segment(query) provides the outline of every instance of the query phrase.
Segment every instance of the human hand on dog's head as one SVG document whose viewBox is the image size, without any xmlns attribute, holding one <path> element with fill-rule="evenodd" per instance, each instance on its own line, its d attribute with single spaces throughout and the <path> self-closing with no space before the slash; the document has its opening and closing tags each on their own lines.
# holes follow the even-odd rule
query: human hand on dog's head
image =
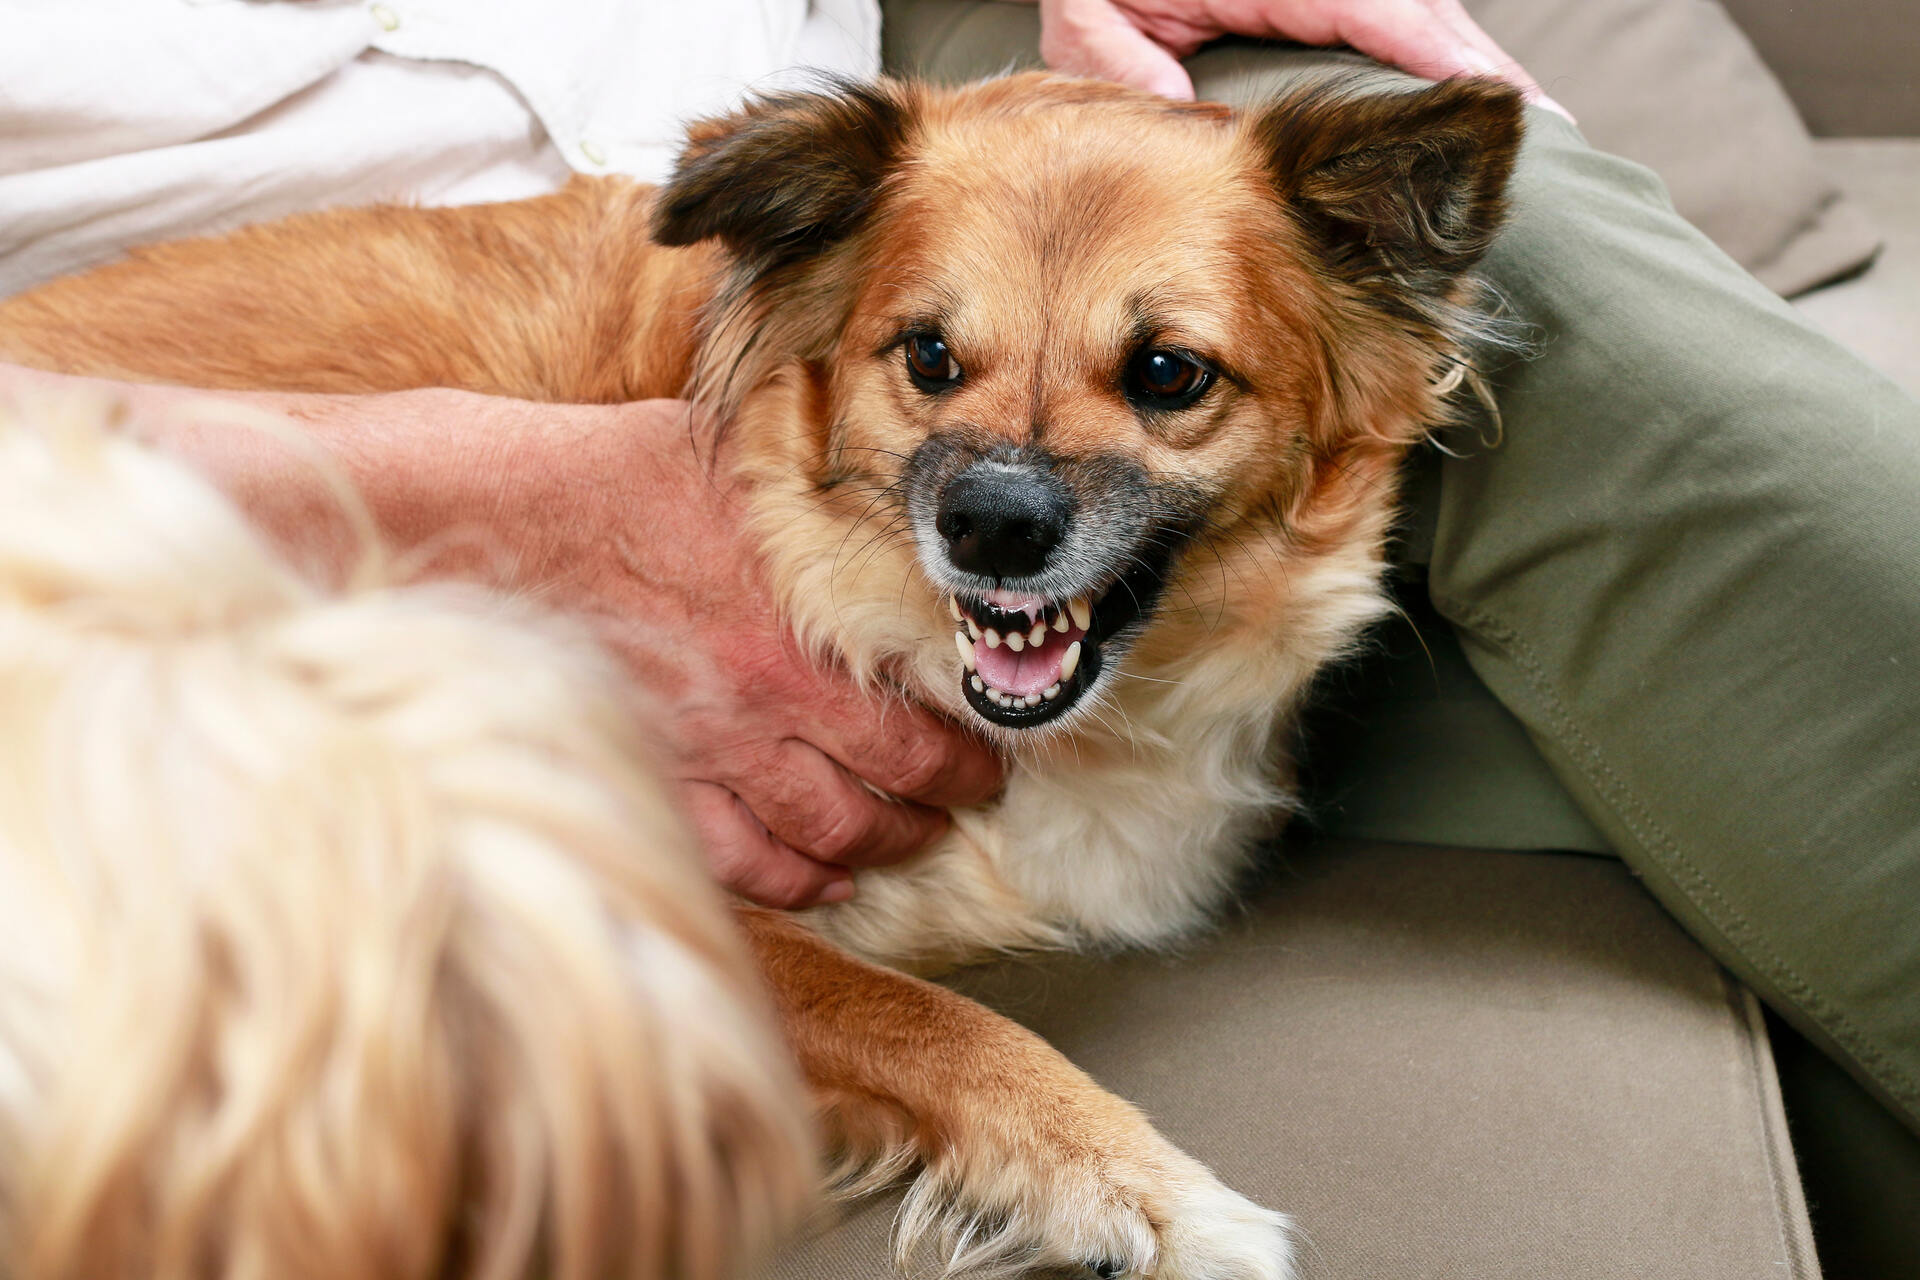
<svg viewBox="0 0 1920 1280">
<path fill-rule="evenodd" d="M 1050 67 L 1077 75 L 1111 80 L 1176 99 L 1193 99 L 1194 86 L 1180 62 L 1209 41 L 1228 34 L 1294 41 L 1311 45 L 1343 45 L 1432 80 L 1468 75 L 1503 78 L 1523 90 L 1529 99 L 1567 115 L 1468 14 L 1457 0 L 1038 0 L 1042 21 L 1041 54 Z"/>
</svg>

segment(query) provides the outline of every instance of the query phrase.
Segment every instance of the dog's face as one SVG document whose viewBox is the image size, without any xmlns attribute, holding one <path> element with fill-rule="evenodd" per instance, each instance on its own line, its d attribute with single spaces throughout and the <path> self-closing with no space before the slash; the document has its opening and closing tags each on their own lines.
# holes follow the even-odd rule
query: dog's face
<svg viewBox="0 0 1920 1280">
<path fill-rule="evenodd" d="M 1395 99 L 1360 99 L 1325 89 L 1244 117 L 1095 84 L 1028 75 L 946 92 L 893 84 L 765 103 L 699 129 L 661 203 L 656 234 L 673 244 L 719 235 L 737 258 L 735 286 L 708 337 L 708 356 L 740 392 L 781 372 L 805 383 L 811 445 L 800 462 L 813 488 L 852 523 L 910 532 L 920 567 L 954 624 L 953 670 L 966 703 L 986 723 L 1013 731 L 1065 721 L 1184 591 L 1198 548 L 1238 536 L 1316 536 L 1315 496 L 1330 469 L 1391 462 L 1431 407 L 1428 387 L 1456 358 L 1459 281 L 1493 234 L 1518 132 L 1518 102 L 1508 89 L 1461 83 Z"/>
</svg>

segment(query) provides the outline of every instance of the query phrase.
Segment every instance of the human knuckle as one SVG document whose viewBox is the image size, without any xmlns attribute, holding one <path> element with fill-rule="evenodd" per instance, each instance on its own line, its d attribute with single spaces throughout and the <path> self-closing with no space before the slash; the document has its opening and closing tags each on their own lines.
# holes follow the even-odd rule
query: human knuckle
<svg viewBox="0 0 1920 1280">
<path fill-rule="evenodd" d="M 696 817 L 696 824 L 699 828 L 708 868 L 716 879 L 726 886 L 751 895 L 751 887 L 756 875 L 756 860 L 745 846 L 737 829 L 729 825 L 703 822 Z"/>
<path fill-rule="evenodd" d="M 808 852 L 824 860 L 833 861 L 858 852 L 870 841 L 874 830 L 873 805 L 862 805 L 857 797 L 843 795 L 823 800 L 812 816 L 807 838 Z"/>
<path fill-rule="evenodd" d="M 762 868 L 750 878 L 750 882 L 743 886 L 734 886 L 744 895 L 760 905 L 782 909 L 791 909 L 805 904 L 811 898 L 811 889 L 799 876 L 780 872 L 776 869 Z"/>
<path fill-rule="evenodd" d="M 934 788 L 944 777 L 948 764 L 948 753 L 938 739 L 922 738 L 908 743 L 901 749 L 892 772 L 890 789 L 898 794 L 910 796 L 923 794 Z"/>
</svg>

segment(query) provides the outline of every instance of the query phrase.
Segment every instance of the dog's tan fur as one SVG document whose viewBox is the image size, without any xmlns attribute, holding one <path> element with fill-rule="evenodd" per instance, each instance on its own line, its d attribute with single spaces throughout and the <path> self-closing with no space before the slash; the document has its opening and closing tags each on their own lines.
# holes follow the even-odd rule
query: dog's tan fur
<svg viewBox="0 0 1920 1280">
<path fill-rule="evenodd" d="M 1289 1274 L 1282 1220 L 1235 1196 L 1040 1042 L 970 1003 L 909 976 L 1007 947 L 1164 942 L 1204 921 L 1241 869 L 1246 845 L 1289 799 L 1283 732 L 1311 677 L 1382 609 L 1377 585 L 1399 459 L 1443 411 L 1470 324 L 1468 271 L 1497 226 L 1520 123 L 1512 91 L 1468 81 L 1388 100 L 1320 89 L 1243 117 L 1080 82 L 1025 75 L 951 91 L 893 84 L 764 102 L 695 129 L 678 175 L 663 191 L 581 180 L 548 199 L 492 208 L 340 210 L 148 251 L 0 306 L 0 355 L 49 368 L 222 387 L 367 392 L 440 384 L 537 399 L 614 400 L 693 393 L 721 408 L 728 425 L 717 455 L 745 475 L 780 603 L 805 639 L 867 680 L 891 679 L 966 718 L 946 605 L 898 524 L 900 459 L 937 430 L 1044 445 L 1058 455 L 1119 454 L 1207 496 L 1205 523 L 1182 553 L 1157 611 L 1096 694 L 1045 733 L 1000 732 L 1013 770 L 1004 800 L 958 819 L 942 845 L 903 867 L 865 874 L 855 900 L 797 920 L 743 910 L 745 928 L 778 991 L 784 1025 L 855 1178 L 923 1163 L 902 1234 L 946 1234 L 966 1265 L 1111 1263 L 1131 1274 L 1256 1278 Z M 1148 421 L 1113 386 L 1132 314 L 1142 307 L 1232 375 L 1194 411 Z M 887 341 L 903 319 L 936 306 L 967 353 L 967 384 L 938 399 L 914 392 Z"/>
</svg>

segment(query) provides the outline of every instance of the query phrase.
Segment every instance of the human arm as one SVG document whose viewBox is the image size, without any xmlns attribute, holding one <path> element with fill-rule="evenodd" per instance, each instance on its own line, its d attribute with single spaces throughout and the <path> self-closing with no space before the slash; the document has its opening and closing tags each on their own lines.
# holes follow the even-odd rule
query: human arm
<svg viewBox="0 0 1920 1280">
<path fill-rule="evenodd" d="M 196 463 L 301 565 L 338 575 L 357 555 L 358 536 L 310 455 L 288 441 L 205 410 L 214 403 L 249 405 L 292 421 L 366 500 L 387 543 L 431 574 L 475 578 L 505 589 L 534 591 L 551 606 L 587 619 L 648 692 L 686 804 L 719 878 L 743 894 L 768 905 L 799 906 L 847 892 L 848 867 L 892 861 L 920 847 L 946 826 L 943 806 L 981 801 L 998 786 L 998 766 L 983 747 L 933 714 L 896 698 L 883 703 L 843 674 L 807 662 L 778 621 L 731 496 L 702 468 L 691 446 L 689 407 L 673 400 L 614 406 L 540 404 L 439 389 L 366 396 L 221 393 L 76 379 L 0 365 L 0 396 L 89 386 L 126 404 L 145 434 Z M 885 801 L 866 784 L 907 800 Z"/>
</svg>

